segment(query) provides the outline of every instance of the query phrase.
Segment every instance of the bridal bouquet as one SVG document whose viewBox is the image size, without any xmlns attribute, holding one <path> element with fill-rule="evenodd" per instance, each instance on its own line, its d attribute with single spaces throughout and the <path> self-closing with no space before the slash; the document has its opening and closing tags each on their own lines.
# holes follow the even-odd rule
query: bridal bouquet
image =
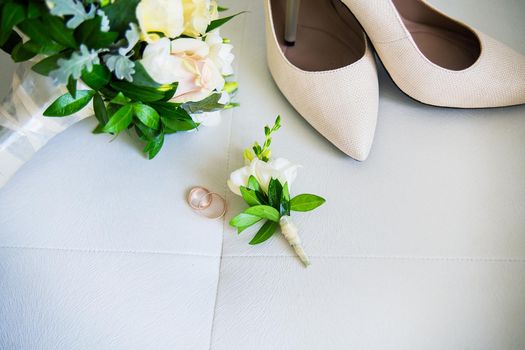
<svg viewBox="0 0 525 350">
<path fill-rule="evenodd" d="M 300 166 L 291 162 L 284 158 L 272 159 L 271 148 L 271 135 L 280 128 L 280 117 L 277 118 L 273 127 L 265 126 L 265 140 L 262 146 L 256 141 L 251 149 L 249 148 L 244 151 L 244 159 L 247 165 L 231 173 L 230 178 L 227 183 L 231 191 L 242 197 L 249 207 L 243 212 L 231 219 L 230 225 L 236 228 L 239 234 L 245 230 L 262 221 L 264 222 L 250 242 L 253 246 L 264 242 L 273 236 L 279 226 L 283 235 L 306 267 L 311 263 L 302 246 L 301 240 L 298 234 L 298 230 L 291 217 L 291 211 L 304 212 L 311 211 L 325 203 L 325 199 L 314 194 L 301 194 L 294 197 L 290 196 L 291 186 L 297 175 L 297 171 Z"/>
<path fill-rule="evenodd" d="M 10 159 L 20 153 L 21 148 L 12 145 L 20 144 L 13 135 L 30 140 L 29 144 L 34 146 L 35 133 L 42 139 L 47 139 L 42 133 L 60 129 L 60 125 L 42 121 L 42 114 L 47 117 L 64 117 L 73 115 L 90 105 L 99 123 L 94 132 L 117 135 L 124 130 L 131 130 L 146 143 L 144 150 L 150 159 L 156 156 L 162 147 L 165 135 L 196 129 L 200 125 L 216 122 L 220 111 L 236 105 L 229 100 L 238 85 L 229 79 L 232 74 L 232 45 L 220 35 L 219 27 L 235 16 L 219 18 L 219 13 L 226 10 L 210 0 L 0 0 L 0 46 L 16 62 L 31 61 L 33 71 L 50 78 L 56 86 L 65 86 L 61 95 L 49 101 L 43 109 L 33 108 L 33 116 L 23 116 L 20 111 L 29 105 L 39 107 L 42 103 L 30 100 L 45 90 L 51 90 L 49 84 L 38 85 L 38 77 L 25 84 L 19 78 L 11 92 L 11 99 L 0 108 L 0 153 L 11 146 Z M 35 130 L 35 124 L 46 126 Z"/>
</svg>

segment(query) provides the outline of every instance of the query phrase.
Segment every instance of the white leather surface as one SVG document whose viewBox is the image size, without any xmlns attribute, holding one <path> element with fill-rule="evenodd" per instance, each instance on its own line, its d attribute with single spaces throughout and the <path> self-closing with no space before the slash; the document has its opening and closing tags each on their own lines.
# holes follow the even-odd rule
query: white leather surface
<svg viewBox="0 0 525 350">
<path fill-rule="evenodd" d="M 351 160 L 319 136 L 286 102 L 273 83 L 265 65 L 262 1 L 228 0 L 226 7 L 251 11 L 223 30 L 235 43 L 241 107 L 227 113 L 219 127 L 169 138 L 163 152 L 153 161 L 143 160 L 136 142 L 124 135 L 110 144 L 105 136 L 91 136 L 94 120 L 83 121 L 50 142 L 0 192 L 0 349 L 310 349 L 524 349 L 525 344 L 525 106 L 487 110 L 438 109 L 422 105 L 404 96 L 380 69 L 380 110 L 376 140 L 369 158 L 364 164 Z M 296 219 L 313 265 L 305 271 L 279 235 L 262 246 L 249 247 L 250 232 L 238 237 L 226 222 L 244 206 L 239 198 L 226 192 L 225 180 L 230 171 L 242 165 L 241 150 L 261 135 L 261 127 L 281 113 L 284 126 L 274 140 L 274 153 L 303 164 L 295 191 L 319 193 L 329 201 L 313 215 L 299 214 Z M 432 3 L 525 53 L 525 1 L 436 0 Z M 192 213 L 184 204 L 187 190 L 194 185 L 202 185 L 226 195 L 231 209 L 224 221 L 208 221 Z M 0 93 L 5 94 L 12 66 L 3 54 Z"/>
</svg>

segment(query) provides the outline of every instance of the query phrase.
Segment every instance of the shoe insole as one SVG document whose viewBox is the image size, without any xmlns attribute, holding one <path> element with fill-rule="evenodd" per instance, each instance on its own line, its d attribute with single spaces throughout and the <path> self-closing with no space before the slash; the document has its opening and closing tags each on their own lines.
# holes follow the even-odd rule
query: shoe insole
<svg viewBox="0 0 525 350">
<path fill-rule="evenodd" d="M 365 36 L 357 21 L 345 5 L 339 0 L 302 0 L 300 6 L 296 41 L 294 46 L 285 46 L 284 40 L 286 0 L 271 0 L 272 16 L 278 41 L 284 54 L 293 65 L 305 71 L 322 71 L 340 68 L 351 64 L 362 58 L 365 52 Z"/>
<path fill-rule="evenodd" d="M 453 20 L 440 14 L 419 0 L 393 0 L 393 2 L 419 50 L 432 62 L 444 68 L 457 71 L 466 69 L 474 64 L 480 55 L 481 49 L 478 37 L 468 28 Z"/>
</svg>

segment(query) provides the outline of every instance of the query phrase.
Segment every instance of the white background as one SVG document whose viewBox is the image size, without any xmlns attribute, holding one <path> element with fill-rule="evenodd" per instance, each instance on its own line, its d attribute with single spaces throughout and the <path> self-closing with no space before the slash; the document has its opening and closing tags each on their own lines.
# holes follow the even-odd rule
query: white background
<svg viewBox="0 0 525 350">
<path fill-rule="evenodd" d="M 144 146 L 125 134 L 109 144 L 110 137 L 90 135 L 96 121 L 87 119 L 52 140 L 0 192 L 0 349 L 415 349 L 525 349 L 525 106 L 484 110 L 441 109 L 418 104 L 401 93 L 380 67 L 380 109 L 376 139 L 369 159 L 362 164 L 347 157 L 320 136 L 289 105 L 273 83 L 265 64 L 262 0 L 230 0 L 222 3 L 234 10 L 249 10 L 222 30 L 235 45 L 240 108 L 225 113 L 221 126 L 169 138 L 157 159 L 147 162 L 139 151 Z M 239 236 L 226 224 L 233 215 L 245 207 L 241 200 L 228 192 L 224 182 L 231 171 L 243 165 L 241 150 L 262 137 L 262 126 L 272 122 L 277 114 L 283 115 L 283 127 L 274 139 L 273 152 L 304 165 L 293 190 L 321 194 L 329 202 L 314 213 L 295 216 L 306 248 L 314 264 L 305 270 L 279 234 L 262 246 L 249 246 L 251 231 Z M 435 0 L 431 3 L 525 54 L 525 0 Z M 226 196 L 230 209 L 224 221 L 209 221 L 194 214 L 183 201 L 192 185 L 203 185 Z M 4 53 L 0 55 L 0 95 L 6 95 L 14 66 Z"/>
</svg>

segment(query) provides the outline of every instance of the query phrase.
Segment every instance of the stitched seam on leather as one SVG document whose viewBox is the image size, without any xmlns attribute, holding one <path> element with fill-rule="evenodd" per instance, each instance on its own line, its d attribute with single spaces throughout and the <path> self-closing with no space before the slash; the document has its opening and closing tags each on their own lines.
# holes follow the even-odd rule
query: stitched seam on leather
<svg viewBox="0 0 525 350">
<path fill-rule="evenodd" d="M 486 53 L 485 42 L 482 38 L 481 33 L 478 32 L 472 29 L 478 38 L 480 45 L 481 50 L 479 56 L 475 62 L 470 66 L 462 70 L 454 71 L 456 70 L 447 69 L 429 60 L 421 51 L 411 36 L 408 36 L 398 40 L 389 41 L 385 42 L 377 42 L 373 45 L 377 45 L 376 49 L 380 46 L 378 45 L 386 46 L 397 43 L 399 41 L 406 39 L 410 42 L 411 47 L 422 60 L 425 64 L 435 70 L 449 74 L 455 75 L 467 73 L 472 71 L 479 66 Z"/>
<path fill-rule="evenodd" d="M 218 268 L 217 283 L 214 303 L 213 307 L 209 339 L 209 349 L 212 349 L 216 313 L 219 293 L 221 274 L 222 262 L 224 243 L 224 238 L 226 231 L 226 226 L 228 223 L 226 220 L 226 215 L 222 217 L 223 225 L 221 241 L 221 248 L 219 258 Z M 229 134 L 228 137 L 227 155 L 226 164 L 226 175 L 227 177 L 230 168 L 232 141 L 232 134 L 234 122 L 234 118 L 237 110 L 233 109 L 231 114 Z M 237 81 L 240 82 L 240 74 L 241 58 L 240 54 L 245 46 L 246 39 L 246 34 L 247 16 L 244 16 L 242 35 L 238 51 L 236 73 L 237 71 Z M 227 199 L 229 189 L 225 179 L 224 184 L 224 198 Z M 254 3 L 250 3 L 250 10 L 253 4 Z"/>
<path fill-rule="evenodd" d="M 216 313 L 218 298 L 220 283 L 221 272 L 224 243 L 224 237 L 226 230 L 227 221 L 226 220 L 226 214 L 223 217 L 223 225 L 221 241 L 221 248 L 219 257 L 218 270 L 217 282 L 214 305 L 212 312 L 212 317 L 210 330 L 209 349 L 211 350 L 212 348 L 213 337 Z M 228 152 L 226 163 L 226 174 L 228 174 L 229 169 L 230 165 L 231 153 L 231 146 L 233 123 L 234 119 L 235 109 L 231 114 L 229 137 L 227 152 Z M 224 189 L 224 198 L 226 199 L 228 192 L 228 187 L 225 180 Z M 243 35 L 243 44 L 244 42 L 244 33 Z"/>
<path fill-rule="evenodd" d="M 20 246 L 0 246 L 0 249 L 27 250 L 41 250 L 56 251 L 72 253 L 116 254 L 159 255 L 185 256 L 192 257 L 219 258 L 296 258 L 295 256 L 277 255 L 227 255 L 221 256 L 208 254 L 190 253 L 184 253 L 164 251 L 130 250 L 98 249 L 67 248 L 55 247 Z M 454 257 L 432 256 L 392 256 L 370 255 L 310 255 L 311 258 L 318 259 L 378 260 L 395 260 L 418 261 L 439 261 L 462 262 L 490 262 L 513 263 L 525 263 L 525 258 L 469 257 Z"/>
<path fill-rule="evenodd" d="M 352 260 L 378 260 L 423 261 L 452 262 L 473 262 L 496 263 L 525 263 L 525 258 L 501 258 L 493 257 L 495 258 L 485 257 L 454 257 L 432 256 L 384 256 L 376 255 L 378 256 L 370 255 L 333 255 L 329 256 L 317 255 L 309 255 L 310 258 L 317 259 L 329 259 Z M 297 259 L 297 256 L 275 255 L 254 255 L 250 256 L 246 255 L 226 255 L 221 258 L 290 258 Z"/>
<path fill-rule="evenodd" d="M 183 256 L 196 257 L 217 258 L 221 257 L 218 255 L 207 254 L 193 253 L 185 253 L 165 251 L 160 251 L 154 250 L 150 251 L 146 250 L 118 250 L 114 249 L 82 248 L 65 248 L 61 247 L 19 246 L 0 246 L 0 249 L 27 250 L 57 251 L 61 252 L 74 253 L 113 254 L 117 254 L 158 255 L 166 255 Z"/>
</svg>

